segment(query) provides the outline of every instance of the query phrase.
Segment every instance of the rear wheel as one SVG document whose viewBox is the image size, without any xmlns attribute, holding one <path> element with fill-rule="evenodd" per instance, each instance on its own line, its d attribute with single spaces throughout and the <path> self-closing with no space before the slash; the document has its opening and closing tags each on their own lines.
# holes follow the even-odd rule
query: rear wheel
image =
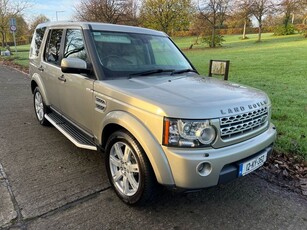
<svg viewBox="0 0 307 230">
<path fill-rule="evenodd" d="M 34 91 L 34 108 L 36 116 L 41 125 L 47 126 L 51 124 L 46 120 L 45 115 L 47 113 L 48 109 L 45 104 L 43 100 L 43 98 L 40 91 L 38 87 L 36 87 Z"/>
<path fill-rule="evenodd" d="M 125 203 L 133 205 L 134 204 L 143 204 L 151 199 L 155 193 L 156 181 L 153 171 L 148 159 L 140 145 L 131 134 L 123 130 L 124 131 L 118 131 L 112 134 L 107 142 L 106 153 L 106 166 L 108 175 L 110 182 L 116 193 Z"/>
</svg>

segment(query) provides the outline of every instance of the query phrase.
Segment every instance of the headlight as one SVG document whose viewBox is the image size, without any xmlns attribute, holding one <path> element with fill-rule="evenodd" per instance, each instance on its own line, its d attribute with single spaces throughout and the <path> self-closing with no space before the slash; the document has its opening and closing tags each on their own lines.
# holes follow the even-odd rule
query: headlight
<svg viewBox="0 0 307 230">
<path fill-rule="evenodd" d="M 186 147 L 196 147 L 209 146 L 215 140 L 216 136 L 216 132 L 214 127 L 210 125 L 209 120 L 184 120 L 180 119 L 164 118 L 163 145 L 171 146 Z"/>
</svg>

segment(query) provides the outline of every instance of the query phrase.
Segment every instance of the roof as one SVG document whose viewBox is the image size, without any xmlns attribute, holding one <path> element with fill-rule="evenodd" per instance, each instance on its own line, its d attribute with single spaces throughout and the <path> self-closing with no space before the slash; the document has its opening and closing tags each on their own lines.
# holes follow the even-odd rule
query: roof
<svg viewBox="0 0 307 230">
<path fill-rule="evenodd" d="M 161 36 L 168 36 L 163 32 L 159 31 L 140 27 L 131 26 L 114 24 L 103 23 L 91 22 L 81 22 L 65 21 L 62 21 L 58 22 L 51 22 L 43 23 L 38 25 L 37 28 L 46 27 L 61 27 L 76 26 L 80 26 L 84 29 L 99 30 L 105 31 L 122 32 L 134 33 L 147 34 Z"/>
</svg>

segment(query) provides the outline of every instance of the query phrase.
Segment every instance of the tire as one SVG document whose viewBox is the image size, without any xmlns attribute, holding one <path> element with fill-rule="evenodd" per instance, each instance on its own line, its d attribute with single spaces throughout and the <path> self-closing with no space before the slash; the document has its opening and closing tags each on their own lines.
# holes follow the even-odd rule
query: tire
<svg viewBox="0 0 307 230">
<path fill-rule="evenodd" d="M 145 153 L 138 142 L 131 134 L 124 130 L 113 132 L 107 142 L 106 149 L 106 167 L 109 180 L 118 197 L 125 203 L 131 205 L 143 205 L 151 201 L 154 196 L 157 185 L 156 179 L 153 170 Z"/>
<path fill-rule="evenodd" d="M 34 104 L 34 109 L 36 117 L 40 124 L 44 126 L 50 126 L 50 125 L 49 121 L 45 118 L 45 115 L 48 111 L 48 109 L 44 102 L 43 98 L 40 91 L 38 87 L 36 87 L 33 94 L 34 94 L 33 100 Z"/>
</svg>

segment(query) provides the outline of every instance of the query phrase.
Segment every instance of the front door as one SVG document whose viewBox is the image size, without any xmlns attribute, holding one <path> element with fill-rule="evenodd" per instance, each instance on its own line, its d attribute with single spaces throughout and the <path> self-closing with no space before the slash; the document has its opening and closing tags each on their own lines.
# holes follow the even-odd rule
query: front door
<svg viewBox="0 0 307 230">
<path fill-rule="evenodd" d="M 59 92 L 60 98 L 61 110 L 64 115 L 80 127 L 91 134 L 92 132 L 92 119 L 94 109 L 93 92 L 93 87 L 95 79 L 92 76 L 84 74 L 70 74 L 62 73 L 65 81 Z M 78 28 L 74 29 L 67 29 L 65 35 L 65 42 L 63 54 L 63 58 L 79 58 L 84 60 L 89 63 L 88 57 L 82 34 L 82 30 Z"/>
</svg>

